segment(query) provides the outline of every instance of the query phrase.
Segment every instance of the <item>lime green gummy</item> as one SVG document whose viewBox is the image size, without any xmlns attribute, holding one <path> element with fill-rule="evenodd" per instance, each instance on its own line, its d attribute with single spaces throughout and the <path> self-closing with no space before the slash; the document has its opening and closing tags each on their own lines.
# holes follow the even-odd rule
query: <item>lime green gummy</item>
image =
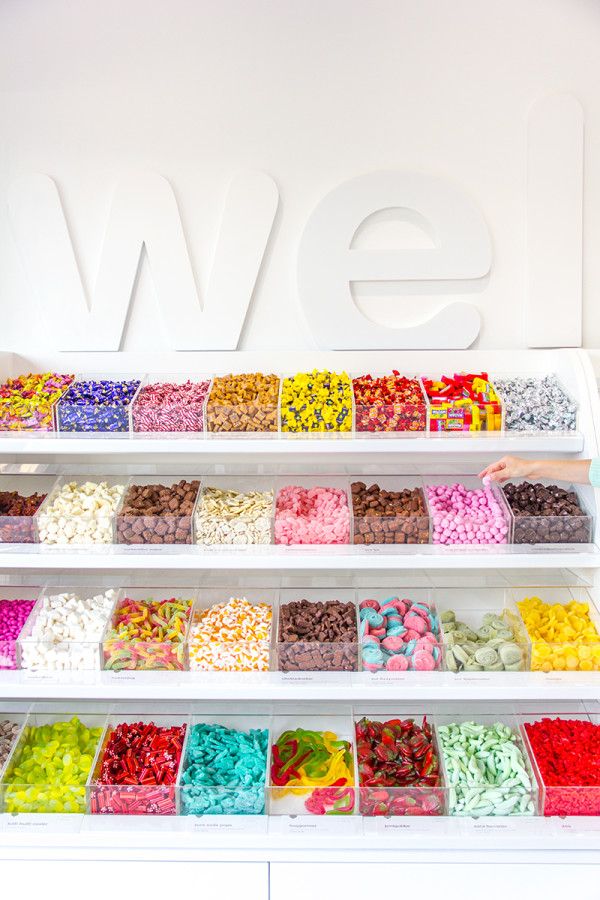
<svg viewBox="0 0 600 900">
<path fill-rule="evenodd" d="M 62 721 L 48 725 L 27 727 L 14 758 L 4 778 L 4 810 L 11 813 L 81 813 L 86 811 L 86 795 L 85 786 L 92 764 L 97 745 L 101 737 L 102 728 L 88 728 L 75 716 L 69 721 Z"/>
</svg>

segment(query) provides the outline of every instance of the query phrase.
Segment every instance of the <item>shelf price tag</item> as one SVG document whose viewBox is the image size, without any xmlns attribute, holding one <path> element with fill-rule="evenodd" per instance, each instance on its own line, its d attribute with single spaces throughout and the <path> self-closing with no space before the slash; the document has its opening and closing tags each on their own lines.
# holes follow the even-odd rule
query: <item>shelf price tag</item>
<svg viewBox="0 0 600 900">
<path fill-rule="evenodd" d="M 76 833 L 81 830 L 85 816 L 76 814 L 19 814 L 13 815 L 4 813 L 0 818 L 0 832 L 5 834 L 20 833 L 34 834 L 39 833 Z"/>
<path fill-rule="evenodd" d="M 269 824 L 269 832 L 273 834 L 292 835 L 313 835 L 317 838 L 324 834 L 345 836 L 357 833 L 361 830 L 360 818 L 355 816 L 275 816 L 271 817 Z"/>
<path fill-rule="evenodd" d="M 571 816 L 564 819 L 552 819 L 556 833 L 564 835 L 571 834 L 575 835 L 582 834 L 595 834 L 600 836 L 600 818 L 596 816 Z"/>
<path fill-rule="evenodd" d="M 421 835 L 442 836 L 450 833 L 450 823 L 447 817 L 425 816 L 396 816 L 387 818 L 379 817 L 365 818 L 363 822 L 363 829 L 365 836 L 371 836 L 395 838 L 401 839 L 405 836 Z"/>
<path fill-rule="evenodd" d="M 187 829 L 191 833 L 211 834 L 216 835 L 234 833 L 266 834 L 268 829 L 268 815 L 208 815 L 206 816 L 185 816 Z"/>
<path fill-rule="evenodd" d="M 540 819 L 536 817 L 519 816 L 468 818 L 461 819 L 461 826 L 464 833 L 471 837 L 478 835 L 504 834 L 513 836 L 517 835 L 536 834 L 540 832 Z"/>
</svg>

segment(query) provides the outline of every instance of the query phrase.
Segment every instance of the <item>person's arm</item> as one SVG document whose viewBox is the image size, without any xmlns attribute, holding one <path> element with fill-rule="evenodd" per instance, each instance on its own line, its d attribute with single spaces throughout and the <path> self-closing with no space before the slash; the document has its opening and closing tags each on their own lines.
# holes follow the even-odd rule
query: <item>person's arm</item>
<svg viewBox="0 0 600 900">
<path fill-rule="evenodd" d="M 505 456 L 496 462 L 489 465 L 479 474 L 480 478 L 485 478 L 500 483 L 516 478 L 539 479 L 547 479 L 580 484 L 593 484 L 600 487 L 600 459 L 588 460 L 531 460 L 510 456 Z"/>
</svg>

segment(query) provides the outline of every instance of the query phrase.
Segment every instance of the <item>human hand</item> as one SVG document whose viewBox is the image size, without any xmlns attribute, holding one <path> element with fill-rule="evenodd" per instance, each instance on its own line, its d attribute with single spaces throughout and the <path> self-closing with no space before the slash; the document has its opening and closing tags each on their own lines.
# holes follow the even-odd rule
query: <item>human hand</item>
<svg viewBox="0 0 600 900">
<path fill-rule="evenodd" d="M 516 478 L 531 477 L 534 472 L 535 461 L 512 456 L 504 456 L 499 460 L 489 465 L 479 473 L 479 478 L 500 483 Z"/>
</svg>

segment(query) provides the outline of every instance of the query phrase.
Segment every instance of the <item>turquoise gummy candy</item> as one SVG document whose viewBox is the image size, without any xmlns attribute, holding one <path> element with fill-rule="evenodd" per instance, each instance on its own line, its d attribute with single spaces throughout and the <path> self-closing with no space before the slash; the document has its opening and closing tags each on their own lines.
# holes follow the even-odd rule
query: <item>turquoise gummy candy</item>
<svg viewBox="0 0 600 900">
<path fill-rule="evenodd" d="M 181 798 L 183 815 L 259 815 L 265 812 L 265 784 L 268 742 L 268 729 L 252 729 L 247 732 L 225 727 L 221 725 L 197 724 L 190 731 L 184 770 L 181 780 Z"/>
<path fill-rule="evenodd" d="M 10 813 L 86 813 L 86 783 L 98 743 L 102 733 L 102 728 L 88 728 L 75 716 L 70 720 L 39 726 L 30 726 L 26 728 L 3 780 L 4 790 L 4 811 Z"/>
</svg>

